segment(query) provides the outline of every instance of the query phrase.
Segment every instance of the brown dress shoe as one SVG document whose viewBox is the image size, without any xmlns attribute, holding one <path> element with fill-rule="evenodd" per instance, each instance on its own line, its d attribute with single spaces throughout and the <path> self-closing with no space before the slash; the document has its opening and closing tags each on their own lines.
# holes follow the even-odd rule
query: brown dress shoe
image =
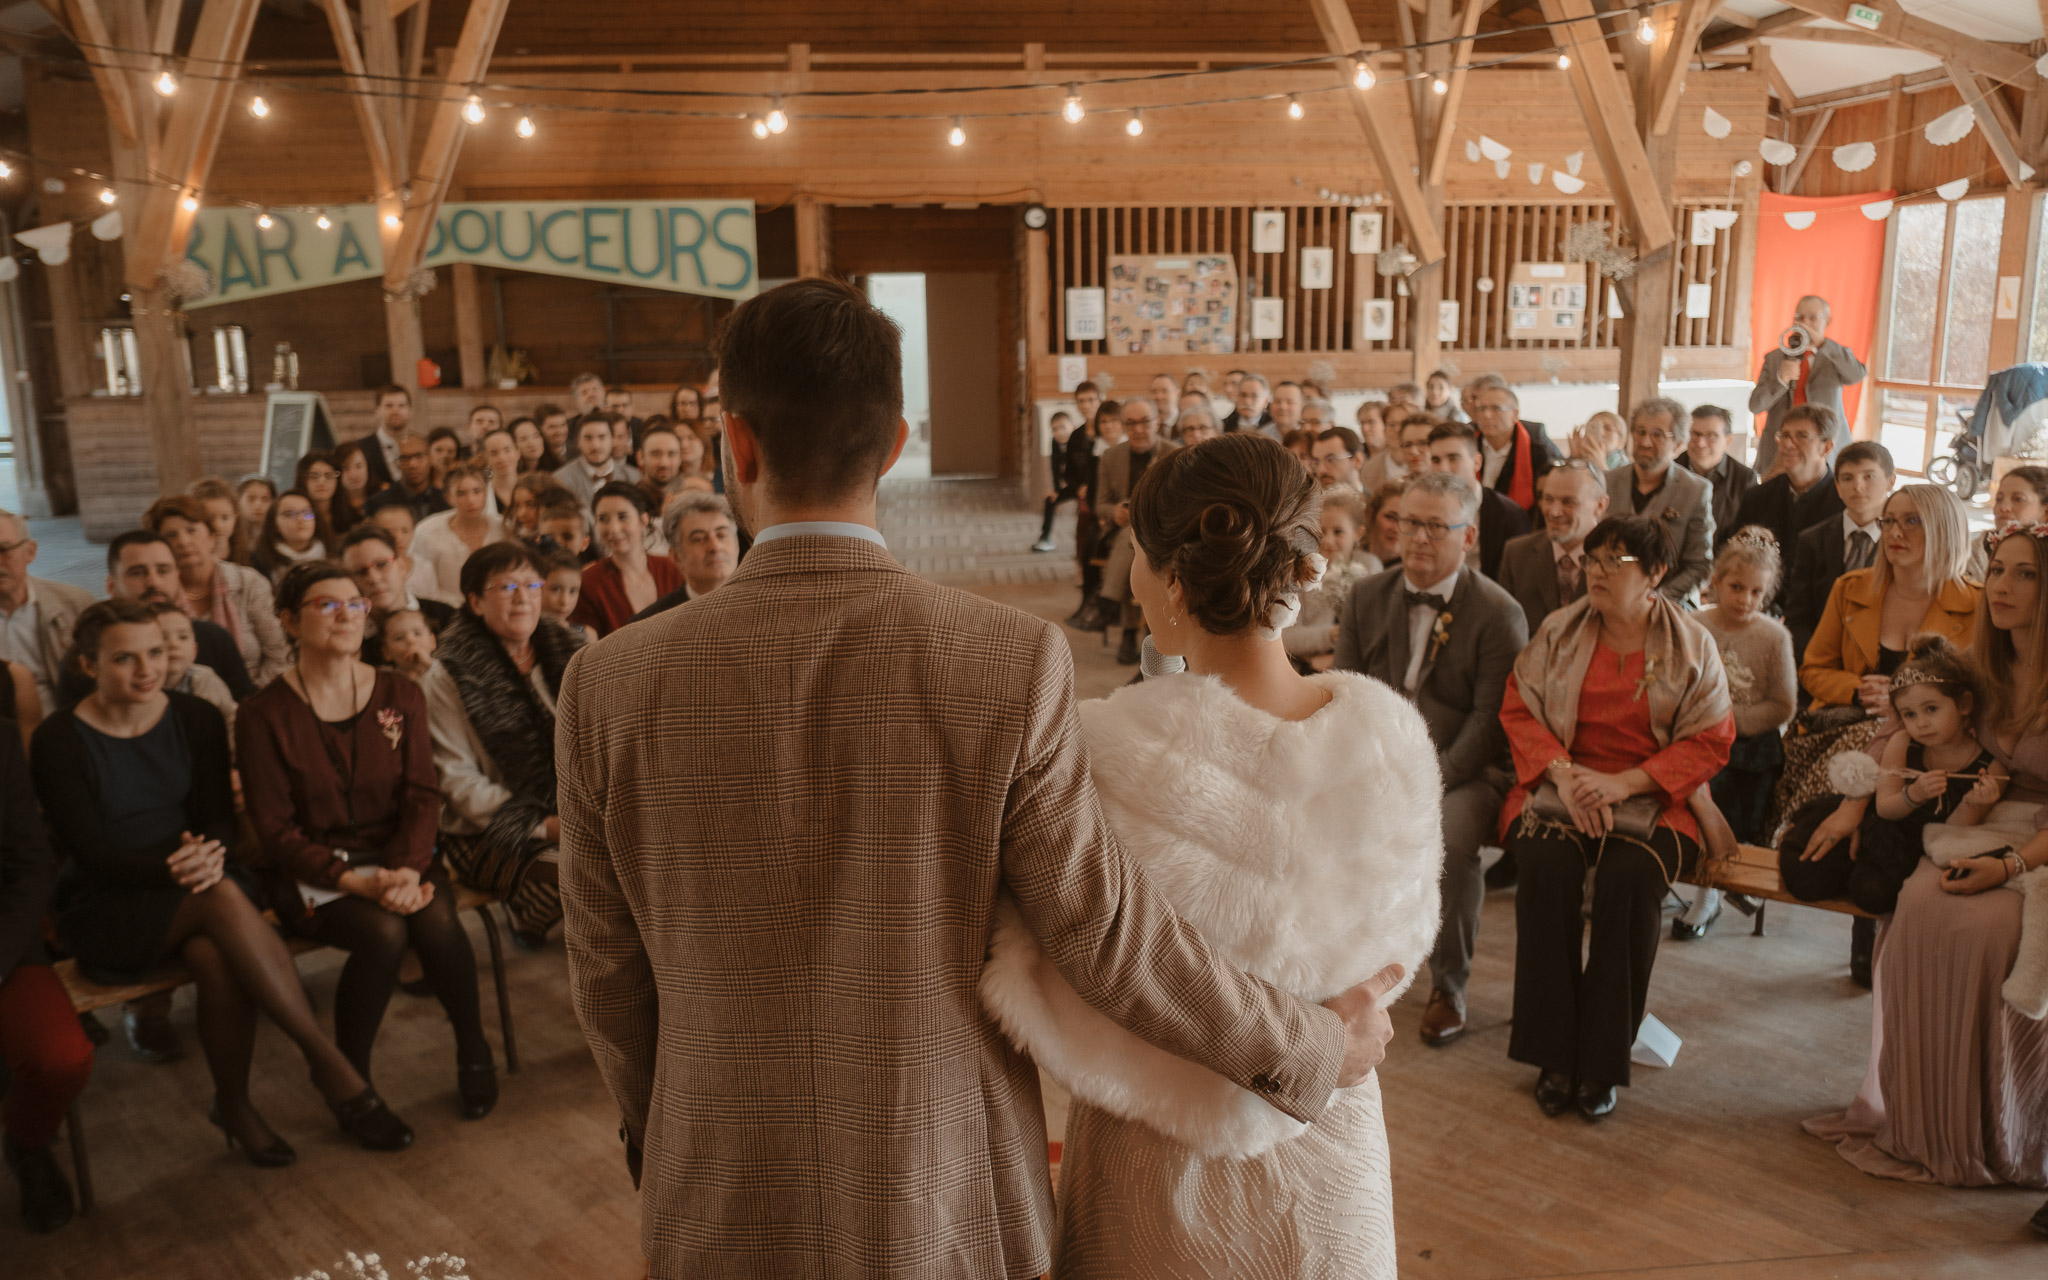
<svg viewBox="0 0 2048 1280">
<path fill-rule="evenodd" d="M 1445 1047 L 1462 1037 L 1466 1030 L 1466 1018 L 1462 1002 L 1454 999 L 1440 990 L 1433 991 L 1421 1021 L 1420 1034 L 1424 1043 L 1433 1047 Z"/>
</svg>

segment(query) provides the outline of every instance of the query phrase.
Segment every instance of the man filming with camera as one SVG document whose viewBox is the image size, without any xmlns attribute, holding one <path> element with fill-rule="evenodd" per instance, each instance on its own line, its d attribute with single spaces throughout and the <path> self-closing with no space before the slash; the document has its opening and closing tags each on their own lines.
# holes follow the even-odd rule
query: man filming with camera
<svg viewBox="0 0 2048 1280">
<path fill-rule="evenodd" d="M 1777 446 L 1776 433 L 1784 413 L 1793 406 L 1811 404 L 1828 408 L 1834 416 L 1836 451 L 1850 443 L 1851 437 L 1842 399 L 1843 388 L 1859 384 L 1867 374 L 1866 366 L 1846 347 L 1825 337 L 1830 318 L 1829 303 L 1816 295 L 1806 295 L 1798 301 L 1791 326 L 1785 332 L 1778 347 L 1766 355 L 1748 403 L 1750 411 L 1769 414 L 1759 440 L 1754 466 L 1759 478 L 1768 478 L 1775 470 Z"/>
</svg>

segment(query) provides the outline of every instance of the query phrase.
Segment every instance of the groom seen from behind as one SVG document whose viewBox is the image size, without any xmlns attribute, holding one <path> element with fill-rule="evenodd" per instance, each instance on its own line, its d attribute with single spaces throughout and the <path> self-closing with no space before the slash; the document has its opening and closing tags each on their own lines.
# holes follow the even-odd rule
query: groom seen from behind
<svg viewBox="0 0 2048 1280">
<path fill-rule="evenodd" d="M 1106 827 L 1078 734 L 1068 645 L 1054 625 L 913 576 L 889 555 L 875 526 L 875 486 L 904 444 L 899 332 L 857 292 L 837 282 L 803 279 L 736 308 L 719 337 L 728 490 L 756 542 L 721 590 L 621 630 L 577 657 L 563 682 L 558 727 L 566 931 L 575 1008 L 621 1114 L 628 1162 L 641 1176 L 642 1242 L 655 1280 L 705 1276 L 1037 1277 L 1048 1268 L 1053 1211 L 1037 1071 L 984 1013 L 977 995 L 998 889 L 1010 891 L 1055 967 L 1091 1005 L 1152 1043 L 1208 1067 L 1308 1121 L 1379 1061 L 1392 1029 L 1375 1002 L 1397 980 L 1384 975 L 1318 1008 L 1229 967 L 1170 909 Z M 716 772 L 715 790 L 686 782 Z"/>
</svg>

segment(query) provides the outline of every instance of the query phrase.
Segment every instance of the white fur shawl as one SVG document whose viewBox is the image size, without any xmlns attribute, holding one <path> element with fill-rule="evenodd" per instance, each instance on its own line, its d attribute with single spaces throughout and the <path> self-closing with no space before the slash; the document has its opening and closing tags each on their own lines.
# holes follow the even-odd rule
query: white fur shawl
<svg viewBox="0 0 2048 1280">
<path fill-rule="evenodd" d="M 1413 976 L 1435 937 L 1439 918 L 1441 781 L 1425 722 L 1408 701 L 1377 680 L 1344 672 L 1311 677 L 1334 697 L 1307 721 L 1284 722 L 1248 706 L 1214 677 L 1179 675 L 1144 682 L 1079 708 L 1093 773 L 1106 815 L 1124 847 L 1180 914 L 1232 963 L 1305 999 L 1323 1001 L 1396 962 Z M 1000 904 L 981 998 L 1014 1042 L 1078 1097 L 1214 1156 L 1249 1156 L 1304 1132 L 1305 1126 L 1223 1077 L 1145 1042 L 1084 1002 L 1048 960 L 1012 902 Z"/>
<path fill-rule="evenodd" d="M 2000 991 L 2007 1004 L 2031 1020 L 2048 1018 L 2048 866 L 2038 867 L 1999 888 L 2023 894 L 2021 937 L 2013 965 Z M 2041 805 L 2024 801 L 2000 801 L 1986 814 L 1981 825 L 1965 827 L 1931 823 L 1923 829 L 1923 846 L 1931 861 L 1944 868 L 1958 859 L 2022 846 L 2037 834 L 2036 818 Z"/>
</svg>

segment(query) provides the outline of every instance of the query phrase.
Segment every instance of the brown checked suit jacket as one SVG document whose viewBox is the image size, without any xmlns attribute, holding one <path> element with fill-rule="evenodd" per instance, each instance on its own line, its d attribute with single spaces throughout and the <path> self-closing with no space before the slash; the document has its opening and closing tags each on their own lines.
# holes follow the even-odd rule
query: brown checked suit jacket
<svg viewBox="0 0 2048 1280">
<path fill-rule="evenodd" d="M 1099 811 L 1075 714 L 1068 643 L 1049 623 L 913 576 L 878 546 L 851 537 L 803 536 L 759 542 L 721 590 L 619 631 L 575 658 L 562 685 L 558 730 L 563 897 L 574 1005 L 632 1143 L 643 1149 L 643 1243 L 653 1277 L 1038 1277 L 1047 1267 L 1054 1218 L 1037 1069 L 1003 1037 L 977 997 L 998 889 L 1010 891 L 1053 962 L 1087 1001 L 1156 1044 L 1209 1066 L 1302 1120 L 1328 1104 L 1343 1052 L 1340 1020 L 1230 969 L 1180 920 L 1121 850 Z"/>
</svg>

